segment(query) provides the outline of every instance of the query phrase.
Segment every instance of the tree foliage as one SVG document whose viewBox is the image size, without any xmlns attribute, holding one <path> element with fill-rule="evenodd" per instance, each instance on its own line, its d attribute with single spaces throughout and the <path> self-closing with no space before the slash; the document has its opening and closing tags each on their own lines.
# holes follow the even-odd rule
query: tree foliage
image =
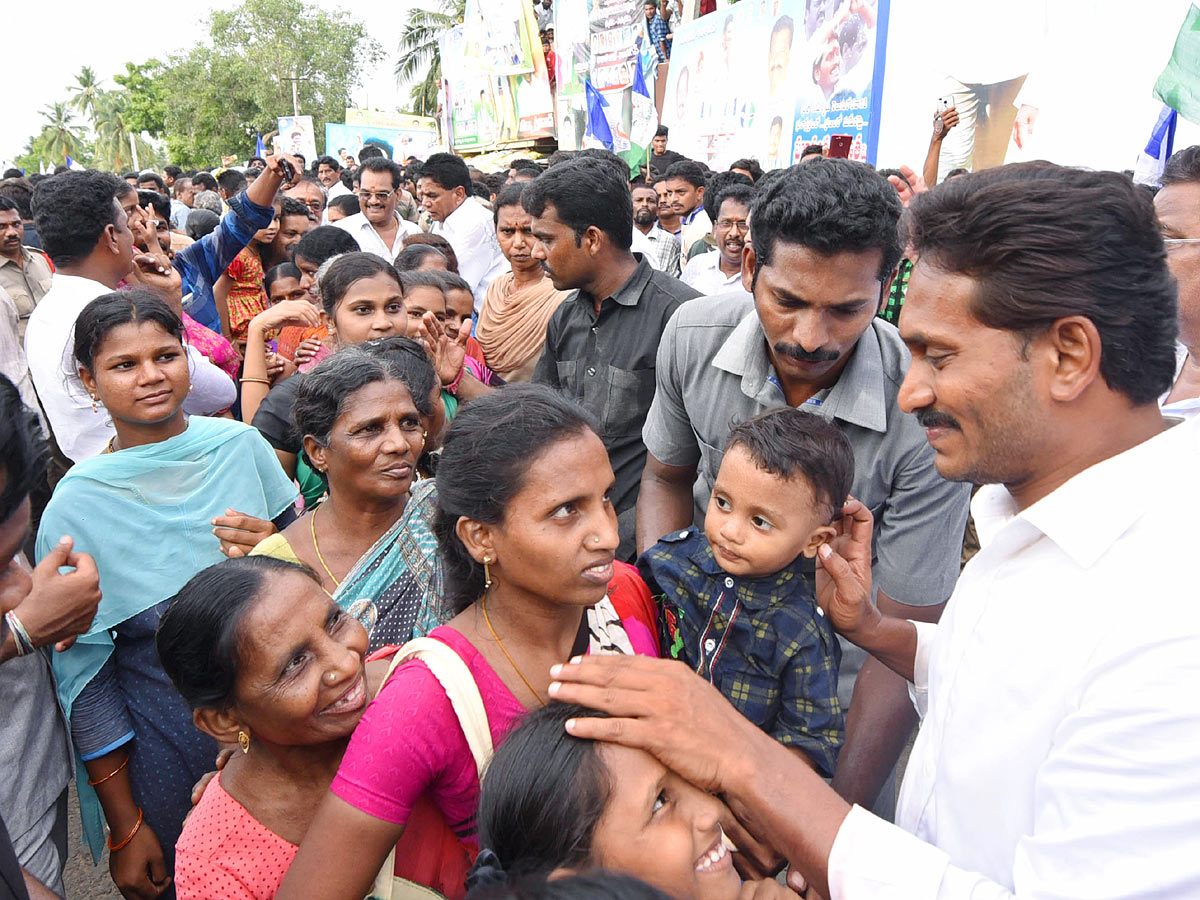
<svg viewBox="0 0 1200 900">
<path fill-rule="evenodd" d="M 415 81 L 410 94 L 411 104 L 410 111 L 417 115 L 435 115 L 438 103 L 438 91 L 441 79 L 441 63 L 438 39 L 443 33 L 463 21 L 465 14 L 465 0 L 440 0 L 440 8 L 435 10 L 417 8 L 413 9 L 401 35 L 398 47 L 399 55 L 394 71 L 398 81 Z"/>
</svg>

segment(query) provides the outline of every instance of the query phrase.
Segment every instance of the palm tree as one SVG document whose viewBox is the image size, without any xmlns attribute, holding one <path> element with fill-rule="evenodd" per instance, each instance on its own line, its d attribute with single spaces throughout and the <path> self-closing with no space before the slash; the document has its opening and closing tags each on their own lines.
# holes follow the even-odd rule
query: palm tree
<svg viewBox="0 0 1200 900">
<path fill-rule="evenodd" d="M 43 129 L 42 137 L 45 141 L 45 151 L 54 161 L 63 160 L 68 156 L 80 156 L 83 148 L 84 135 L 82 127 L 76 124 L 74 115 L 70 111 L 67 103 L 60 102 L 43 108 L 42 113 L 47 122 Z"/>
<path fill-rule="evenodd" d="M 394 71 L 397 81 L 421 80 L 413 90 L 414 113 L 427 116 L 436 110 L 436 96 L 441 77 L 441 64 L 438 38 L 446 31 L 463 22 L 466 0 L 439 0 L 439 10 L 413 9 L 401 36 L 398 47 L 399 55 Z"/>
<path fill-rule="evenodd" d="M 119 171 L 134 167 L 134 159 L 131 150 L 131 139 L 136 149 L 137 163 L 144 167 L 154 159 L 154 149 L 143 137 L 128 124 L 125 91 L 108 91 L 100 93 L 96 105 L 95 128 L 97 137 L 95 150 L 98 161 L 104 168 Z"/>
<path fill-rule="evenodd" d="M 77 110 L 87 116 L 90 120 L 95 121 L 96 117 L 98 102 L 103 92 L 93 70 L 90 66 L 84 66 L 75 77 L 77 84 L 68 89 L 74 94 L 70 104 Z"/>
</svg>

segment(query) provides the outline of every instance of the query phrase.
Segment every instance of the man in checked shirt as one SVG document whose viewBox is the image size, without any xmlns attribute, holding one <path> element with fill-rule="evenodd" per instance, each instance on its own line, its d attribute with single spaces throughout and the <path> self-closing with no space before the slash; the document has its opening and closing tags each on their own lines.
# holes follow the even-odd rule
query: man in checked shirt
<svg viewBox="0 0 1200 900">
<path fill-rule="evenodd" d="M 684 661 L 719 690 L 742 714 L 780 742 L 794 749 L 824 777 L 832 777 L 844 735 L 844 717 L 837 695 L 840 649 L 831 627 L 815 600 L 813 573 L 817 549 L 836 534 L 832 521 L 848 494 L 855 469 L 850 441 L 833 424 L 795 408 L 781 407 L 733 427 L 708 506 L 703 534 L 693 527 L 667 535 L 643 555 L 638 565 L 659 605 L 664 654 Z"/>
</svg>

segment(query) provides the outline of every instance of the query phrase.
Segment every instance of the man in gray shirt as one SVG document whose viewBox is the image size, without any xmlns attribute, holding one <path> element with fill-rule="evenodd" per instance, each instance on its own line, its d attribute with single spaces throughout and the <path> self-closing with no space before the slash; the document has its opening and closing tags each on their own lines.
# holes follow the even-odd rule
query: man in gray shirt
<svg viewBox="0 0 1200 900">
<path fill-rule="evenodd" d="M 743 284 L 754 296 L 724 295 L 692 301 L 675 314 L 664 332 L 657 359 L 656 393 L 642 434 L 648 453 L 637 509 L 638 549 L 642 552 L 667 533 L 702 521 L 731 425 L 774 407 L 792 405 L 832 421 L 849 437 L 856 458 L 852 494 L 871 509 L 876 521 L 874 572 L 880 610 L 902 617 L 935 621 L 956 581 L 969 495 L 969 486 L 947 482 L 936 471 L 933 453 L 917 420 L 899 409 L 897 395 L 910 358 L 895 328 L 875 317 L 901 252 L 897 226 L 902 206 L 887 181 L 862 164 L 833 160 L 798 167 L 774 178 L 753 202 L 750 235 L 743 257 Z M 854 686 L 846 739 L 833 783 L 848 799 L 872 806 L 916 720 L 903 680 L 846 644 L 839 692 L 845 701 Z M 879 811 L 891 809 L 886 796 Z"/>
</svg>

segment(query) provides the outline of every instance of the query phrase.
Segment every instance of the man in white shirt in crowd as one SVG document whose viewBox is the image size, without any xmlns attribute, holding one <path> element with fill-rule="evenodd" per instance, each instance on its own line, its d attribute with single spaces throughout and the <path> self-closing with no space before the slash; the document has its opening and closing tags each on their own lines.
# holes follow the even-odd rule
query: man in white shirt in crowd
<svg viewBox="0 0 1200 900">
<path fill-rule="evenodd" d="M 443 235 L 452 246 L 459 263 L 459 272 L 471 286 L 475 299 L 476 313 L 480 308 L 487 288 L 491 281 L 509 268 L 498 244 L 491 212 L 479 204 L 468 201 L 472 195 L 470 174 L 466 164 L 460 157 L 447 153 L 435 153 L 423 163 L 417 178 L 418 200 L 433 220 L 431 233 Z"/>
<path fill-rule="evenodd" d="M 118 180 L 109 174 L 89 171 L 61 173 L 38 184 L 33 200 L 34 219 L 46 252 L 56 268 L 50 288 L 30 317 L 24 344 L 34 386 L 61 451 L 75 462 L 101 453 L 115 433 L 107 411 L 89 396 L 79 379 L 74 356 L 74 325 L 79 314 L 94 298 L 114 291 L 124 281 L 157 290 L 176 311 L 181 310 L 181 276 L 163 253 L 156 238 L 147 244 L 154 253 L 135 253 L 135 237 L 129 226 L 129 218 L 114 198 Z M 183 406 L 189 415 L 214 415 L 230 407 L 236 399 L 236 386 L 229 376 L 189 345 L 186 347 L 193 388 Z M 265 192 L 272 196 L 283 179 L 275 161 L 263 175 Z"/>
<path fill-rule="evenodd" d="M 592 658 L 559 670 L 550 696 L 611 712 L 621 718 L 579 720 L 571 733 L 644 748 L 701 788 L 717 793 L 828 900 L 924 900 L 1089 897 L 1117 900 L 1200 897 L 1200 616 L 1194 574 L 1182 561 L 1195 554 L 1195 510 L 1200 507 L 1200 422 L 1164 419 L 1155 403 L 1173 375 L 1176 295 L 1149 195 L 1122 175 L 1034 164 L 998 168 L 951 181 L 912 203 L 909 239 L 917 258 L 899 326 L 913 359 L 901 389 L 901 404 L 918 416 L 946 478 L 985 484 L 972 502 L 982 550 L 966 566 L 939 625 L 882 616 L 870 602 L 871 515 L 855 500 L 842 512 L 843 535 L 819 551 L 818 599 L 836 628 L 907 678 L 923 722 L 908 764 L 894 826 L 841 799 L 796 756 L 748 723 L 704 681 L 671 661 L 623 661 L 624 669 Z"/>
<path fill-rule="evenodd" d="M 332 224 L 353 236 L 362 251 L 374 253 L 392 264 L 403 248 L 403 240 L 406 235 L 420 233 L 421 229 L 416 225 L 403 219 L 397 211 L 403 173 L 396 163 L 381 156 L 364 160 L 358 172 L 360 185 L 358 195 L 362 209 L 361 213 L 341 219 Z"/>
<path fill-rule="evenodd" d="M 341 181 L 342 166 L 335 157 L 327 155 L 317 158 L 317 178 L 327 190 L 327 198 L 331 200 L 337 197 L 353 193 Z"/>
<path fill-rule="evenodd" d="M 654 186 L 643 183 L 633 183 L 631 187 L 633 206 L 633 242 L 630 250 L 641 253 L 653 267 L 673 277 L 679 277 L 681 269 L 680 259 L 681 251 L 678 238 L 659 225 L 658 196 Z"/>
<path fill-rule="evenodd" d="M 745 184 L 733 184 L 722 191 L 713 205 L 718 217 L 712 230 L 717 252 L 711 251 L 694 256 L 683 269 L 681 280 L 707 295 L 744 291 L 741 276 L 742 253 L 749 230 L 749 215 L 755 189 Z"/>
</svg>

